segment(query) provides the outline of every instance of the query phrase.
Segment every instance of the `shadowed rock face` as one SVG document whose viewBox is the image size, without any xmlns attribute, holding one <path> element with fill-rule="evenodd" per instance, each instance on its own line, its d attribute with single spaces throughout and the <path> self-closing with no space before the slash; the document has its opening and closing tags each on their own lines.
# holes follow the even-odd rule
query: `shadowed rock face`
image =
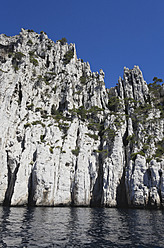
<svg viewBox="0 0 164 248">
<path fill-rule="evenodd" d="M 164 148 L 163 123 L 163 86 L 157 85 L 148 87 L 138 66 L 136 66 L 131 70 L 124 68 L 124 76 L 114 88 L 106 89 L 104 82 L 104 73 L 101 69 L 99 73 L 91 72 L 89 64 L 77 59 L 75 45 L 59 41 L 55 43 L 47 37 L 46 33 L 38 34 L 29 30 L 22 29 L 19 35 L 12 37 L 0 36 L 0 157 L 0 204 L 9 205 L 26 205 L 49 206 L 62 205 L 85 206 L 110 206 L 161 207 L 164 203 L 164 184 L 163 171 L 164 163 L 163 152 Z"/>
</svg>

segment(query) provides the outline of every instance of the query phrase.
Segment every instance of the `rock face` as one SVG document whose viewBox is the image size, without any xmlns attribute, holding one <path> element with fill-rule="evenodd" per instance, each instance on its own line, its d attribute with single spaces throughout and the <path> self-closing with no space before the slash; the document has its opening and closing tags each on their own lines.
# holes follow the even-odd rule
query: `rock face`
<svg viewBox="0 0 164 248">
<path fill-rule="evenodd" d="M 66 43 L 64 39 L 55 43 L 47 37 L 45 33 L 38 34 L 30 30 L 22 30 L 18 36 L 10 37 L 0 34 L 0 157 L 0 204 L 9 205 L 25 205 L 48 206 L 66 205 L 79 206 L 107 206 L 160 207 L 164 206 L 164 155 L 164 88 L 155 82 L 148 87 L 138 66 L 136 66 L 131 70 L 124 68 L 124 78 L 120 78 L 117 86 L 110 89 L 105 89 L 104 78 L 104 73 L 101 69 L 99 73 L 91 72 L 89 64 L 77 58 L 75 45 Z"/>
</svg>

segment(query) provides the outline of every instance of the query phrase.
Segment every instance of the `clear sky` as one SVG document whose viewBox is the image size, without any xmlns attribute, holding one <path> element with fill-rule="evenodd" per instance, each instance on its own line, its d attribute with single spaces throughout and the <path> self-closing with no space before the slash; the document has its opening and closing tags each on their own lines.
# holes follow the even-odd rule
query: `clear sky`
<svg viewBox="0 0 164 248">
<path fill-rule="evenodd" d="M 75 43 L 77 51 L 78 57 L 90 63 L 92 71 L 99 71 L 99 69 L 103 69 L 105 73 L 105 83 L 108 88 L 116 85 L 119 76 L 123 77 L 123 72 L 124 66 L 131 68 L 135 65 L 139 65 L 147 82 L 151 82 L 154 76 L 164 79 L 164 0 L 80 0 L 5 0 L 1 1 L 0 26 L 0 33 L 4 33 L 11 36 L 19 33 L 22 27 L 28 29 L 32 29 L 37 32 L 44 30 L 53 41 L 66 37 L 69 43 Z"/>
</svg>

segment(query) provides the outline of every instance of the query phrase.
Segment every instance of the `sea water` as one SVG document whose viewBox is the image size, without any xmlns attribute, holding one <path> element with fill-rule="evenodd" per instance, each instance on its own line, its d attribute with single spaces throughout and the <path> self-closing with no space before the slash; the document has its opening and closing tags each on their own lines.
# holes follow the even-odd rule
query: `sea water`
<svg viewBox="0 0 164 248">
<path fill-rule="evenodd" d="M 66 247 L 92 247 L 96 248 L 113 247 L 160 247 L 164 247 L 164 212 L 160 210 L 121 209 L 109 208 L 91 208 L 43 207 L 29 208 L 17 207 L 6 208 L 8 207 L 0 207 L 0 247 L 11 247 L 15 248 L 26 247 L 30 248 L 37 247 L 41 248 Z"/>
</svg>

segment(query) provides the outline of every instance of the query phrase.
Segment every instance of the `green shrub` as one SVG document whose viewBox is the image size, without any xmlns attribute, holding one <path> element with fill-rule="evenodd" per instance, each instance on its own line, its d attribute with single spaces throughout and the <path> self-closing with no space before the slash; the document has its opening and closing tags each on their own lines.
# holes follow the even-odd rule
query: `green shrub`
<svg viewBox="0 0 164 248">
<path fill-rule="evenodd" d="M 55 115 L 57 113 L 55 105 L 53 104 L 51 108 L 51 115 Z"/>
<path fill-rule="evenodd" d="M 85 108 L 84 106 L 80 106 L 78 109 L 72 108 L 74 109 L 69 110 L 72 115 L 76 115 L 77 113 L 78 117 L 79 117 L 83 120 L 86 120 L 88 112 Z"/>
<path fill-rule="evenodd" d="M 129 141 L 129 142 L 134 144 L 135 142 L 135 135 L 133 134 L 128 136 L 127 136 L 126 140 Z"/>
<path fill-rule="evenodd" d="M 98 107 L 99 106 L 93 106 L 87 111 L 90 113 L 98 114 L 96 113 L 103 111 L 103 109 Z"/>
<path fill-rule="evenodd" d="M 150 134 L 147 138 L 147 143 L 149 144 L 153 138 L 152 134 L 151 136 Z"/>
<path fill-rule="evenodd" d="M 79 148 L 75 148 L 77 149 L 71 150 L 71 151 L 73 155 L 78 156 L 79 154 L 80 149 Z"/>
<path fill-rule="evenodd" d="M 13 65 L 14 70 L 15 72 L 19 70 L 19 67 L 17 65 Z"/>
<path fill-rule="evenodd" d="M 30 58 L 31 57 L 35 56 L 33 57 L 37 56 L 35 55 L 35 51 L 29 51 Z"/>
<path fill-rule="evenodd" d="M 46 34 L 46 32 L 42 31 L 41 30 L 40 34 Z"/>
<path fill-rule="evenodd" d="M 98 81 L 99 86 L 101 86 L 105 85 L 105 82 L 103 81 Z"/>
<path fill-rule="evenodd" d="M 60 45 L 65 45 L 67 41 L 67 40 L 64 36 L 61 40 L 57 40 L 62 44 Z"/>
<path fill-rule="evenodd" d="M 107 138 L 113 141 L 116 135 L 116 133 L 113 129 L 109 128 L 108 128 L 104 130 L 103 130 L 102 134 L 103 132 L 103 138 L 107 139 L 105 138 Z"/>
<path fill-rule="evenodd" d="M 33 44 L 32 40 L 28 40 L 27 45 L 31 46 Z"/>
<path fill-rule="evenodd" d="M 147 144 L 143 144 L 143 146 L 142 150 L 144 153 L 149 149 L 149 145 Z"/>
<path fill-rule="evenodd" d="M 152 157 L 147 157 L 146 160 L 147 164 L 148 163 L 152 160 Z"/>
<path fill-rule="evenodd" d="M 121 127 L 122 123 L 124 123 L 124 122 L 119 115 L 118 117 L 116 117 L 113 123 L 114 123 L 117 129 Z"/>
<path fill-rule="evenodd" d="M 47 45 L 48 50 L 51 50 L 52 45 L 50 44 Z"/>
<path fill-rule="evenodd" d="M 87 115 L 87 111 L 84 106 L 80 106 L 76 111 L 77 115 L 78 113 L 78 116 L 82 117 L 80 118 L 85 120 Z"/>
<path fill-rule="evenodd" d="M 95 140 L 98 140 L 98 135 L 95 134 L 85 133 L 87 135 L 91 138 Z"/>
<path fill-rule="evenodd" d="M 66 153 L 66 151 L 62 150 L 61 149 L 61 153 Z"/>
<path fill-rule="evenodd" d="M 114 111 L 115 112 L 119 110 L 121 106 L 121 101 L 118 97 L 114 96 L 110 97 L 109 96 L 108 105 L 109 110 Z"/>
<path fill-rule="evenodd" d="M 156 148 L 157 148 L 155 153 L 154 156 L 155 157 L 160 157 L 164 155 L 164 137 L 162 140 L 157 142 L 156 144 Z"/>
<path fill-rule="evenodd" d="M 145 156 L 145 153 L 142 151 L 138 151 L 140 152 L 132 153 L 131 154 L 131 158 L 134 162 L 138 154 L 142 156 Z"/>
<path fill-rule="evenodd" d="M 34 66 L 38 66 L 38 64 L 39 64 L 37 59 L 35 58 L 36 56 L 34 51 L 30 51 L 29 53 L 30 57 L 30 62 L 33 63 Z"/>
<path fill-rule="evenodd" d="M 56 86 L 52 88 L 53 93 L 56 94 L 57 86 Z"/>
<path fill-rule="evenodd" d="M 54 77 L 54 76 L 58 75 L 54 72 L 49 71 L 51 72 L 46 72 L 46 74 L 47 74 Z"/>
<path fill-rule="evenodd" d="M 24 57 L 26 56 L 24 54 L 20 52 L 16 52 L 14 56 L 14 57 L 16 60 L 20 60 Z"/>
<path fill-rule="evenodd" d="M 27 105 L 27 109 L 30 110 L 32 110 L 34 105 L 32 102 L 30 105 Z"/>
<path fill-rule="evenodd" d="M 26 128 L 31 126 L 31 124 L 30 123 L 27 123 L 25 124 L 24 125 L 25 130 Z"/>
<path fill-rule="evenodd" d="M 87 78 L 83 76 L 80 77 L 80 81 L 83 85 L 84 83 L 85 85 L 86 81 Z"/>
<path fill-rule="evenodd" d="M 80 95 L 82 92 L 82 90 L 78 90 L 80 91 L 76 91 L 74 94 Z"/>
<path fill-rule="evenodd" d="M 104 150 L 94 150 L 94 152 L 107 156 L 108 154 L 108 150 L 106 149 L 102 149 Z"/>
<path fill-rule="evenodd" d="M 30 57 L 30 61 L 34 66 L 38 66 L 39 62 L 38 64 L 38 60 L 33 57 Z"/>
<path fill-rule="evenodd" d="M 69 50 L 69 52 L 68 50 L 64 56 L 63 62 L 65 65 L 69 63 L 73 57 L 74 55 L 74 50 Z"/>
<path fill-rule="evenodd" d="M 67 123 L 61 122 L 63 123 L 59 122 L 58 126 L 60 130 L 61 131 L 62 131 L 66 134 L 69 128 L 69 124 Z"/>
<path fill-rule="evenodd" d="M 52 155 L 53 153 L 53 148 L 55 147 L 50 147 L 49 150 Z"/>
<path fill-rule="evenodd" d="M 40 121 L 42 120 L 38 120 L 34 121 L 30 124 L 34 125 L 38 125 L 39 124 L 43 126 L 41 127 L 45 127 L 45 124 Z"/>
<path fill-rule="evenodd" d="M 153 78 L 153 83 L 148 84 L 148 87 L 151 94 L 151 101 L 155 102 L 155 105 L 159 103 L 160 103 L 160 99 L 161 87 L 162 89 L 161 83 L 164 81 L 161 79 L 159 79 L 156 77 Z"/>
<path fill-rule="evenodd" d="M 18 67 L 22 60 L 22 59 L 25 55 L 24 54 L 20 52 L 17 52 L 13 53 L 15 52 L 11 52 L 7 55 L 10 57 L 12 57 L 12 64 L 15 72 L 18 71 L 19 67 Z"/>
<path fill-rule="evenodd" d="M 44 139 L 44 135 L 40 135 L 40 138 L 41 142 L 45 142 Z"/>
<path fill-rule="evenodd" d="M 46 75 L 47 76 L 42 77 L 42 75 L 38 75 L 38 80 L 41 81 L 39 82 L 44 81 L 46 85 L 47 85 L 51 84 L 48 82 L 52 79 L 50 77 Z"/>
<path fill-rule="evenodd" d="M 134 110 L 135 114 L 142 114 L 140 115 L 144 114 L 144 115 L 149 112 L 149 110 L 153 109 L 152 108 L 152 105 L 148 103 L 146 103 L 139 106 L 140 107 L 135 108 L 135 112 Z"/>
<path fill-rule="evenodd" d="M 62 114 L 63 113 L 58 110 L 56 110 L 54 103 L 51 108 L 51 117 L 57 121 L 58 122 L 61 120 L 65 121 L 66 120 L 68 119 Z"/>
<path fill-rule="evenodd" d="M 35 112 L 43 111 L 41 107 L 37 107 L 36 109 L 35 107 Z"/>
<path fill-rule="evenodd" d="M 94 131 L 99 131 L 100 132 L 103 127 L 103 125 L 99 123 L 95 122 L 92 122 L 88 124 L 88 129 Z"/>
</svg>

